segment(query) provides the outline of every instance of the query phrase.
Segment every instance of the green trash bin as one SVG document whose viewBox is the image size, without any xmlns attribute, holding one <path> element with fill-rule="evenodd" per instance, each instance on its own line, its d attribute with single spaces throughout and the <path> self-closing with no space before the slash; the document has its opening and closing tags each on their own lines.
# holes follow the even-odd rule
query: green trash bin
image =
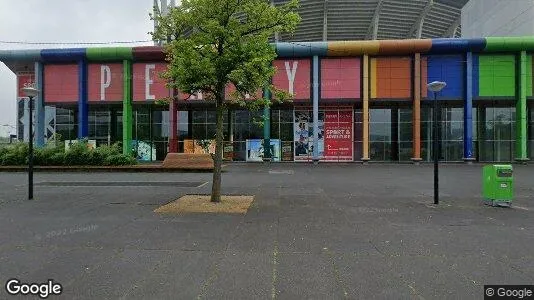
<svg viewBox="0 0 534 300">
<path fill-rule="evenodd" d="M 513 196 L 513 187 L 514 183 L 513 176 L 513 169 L 511 165 L 488 165 L 483 167 L 483 195 L 485 204 L 496 206 L 502 206 L 511 207 Z"/>
</svg>

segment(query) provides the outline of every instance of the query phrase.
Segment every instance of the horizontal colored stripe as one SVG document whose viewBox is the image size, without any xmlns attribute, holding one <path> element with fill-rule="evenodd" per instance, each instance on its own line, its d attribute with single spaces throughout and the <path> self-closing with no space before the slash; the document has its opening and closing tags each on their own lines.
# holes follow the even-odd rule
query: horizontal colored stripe
<svg viewBox="0 0 534 300">
<path fill-rule="evenodd" d="M 327 56 L 328 42 L 298 42 L 294 43 L 275 43 L 276 51 L 278 57 L 295 57 L 320 56 Z"/>
<path fill-rule="evenodd" d="M 422 39 L 418 40 L 414 39 L 410 39 L 408 40 L 387 40 L 379 41 L 379 54 L 385 55 L 389 54 L 394 55 L 407 54 L 422 53 L 426 53 L 431 49 L 432 45 L 432 40 L 428 39 Z"/>
<path fill-rule="evenodd" d="M 158 46 L 145 46 L 143 47 L 134 47 L 132 50 L 133 58 L 134 60 L 143 61 L 161 61 L 165 60 L 165 54 L 163 48 Z"/>
<path fill-rule="evenodd" d="M 126 59 L 133 59 L 132 52 L 132 47 L 103 47 L 101 48 L 87 48 L 86 56 L 88 60 L 93 61 L 120 61 Z"/>
<path fill-rule="evenodd" d="M 417 53 L 444 54 L 450 54 L 466 52 L 501 52 L 534 51 L 534 36 L 525 37 L 494 37 L 470 39 L 458 39 L 450 38 L 395 40 L 310 42 L 284 42 L 272 44 L 276 51 L 278 57 L 342 56 L 379 55 L 404 55 Z M 140 47 L 80 48 L 63 49 L 21 50 L 0 50 L 0 61 L 32 61 L 55 62 L 72 62 L 84 59 L 95 61 L 128 60 L 165 60 L 165 54 L 162 47 L 154 46 L 144 46 Z"/>
<path fill-rule="evenodd" d="M 473 52 L 479 52 L 483 51 L 486 46 L 486 39 L 482 38 L 476 39 L 459 39 L 443 38 L 438 39 L 432 39 L 432 46 L 429 53 L 436 54 L 452 53 Z"/>
<path fill-rule="evenodd" d="M 340 41 L 336 42 L 328 42 L 328 56 L 344 56 L 365 55 L 363 54 L 373 55 L 378 54 L 379 50 L 379 41 Z"/>
<path fill-rule="evenodd" d="M 41 52 L 41 57 L 44 62 L 73 62 L 85 59 L 86 57 L 86 48 L 70 48 L 68 49 L 43 49 Z"/>
</svg>

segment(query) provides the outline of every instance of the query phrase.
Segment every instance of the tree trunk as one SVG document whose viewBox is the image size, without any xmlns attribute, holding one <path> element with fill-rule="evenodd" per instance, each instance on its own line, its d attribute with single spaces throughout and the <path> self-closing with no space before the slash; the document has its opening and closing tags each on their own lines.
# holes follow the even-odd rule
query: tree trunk
<svg viewBox="0 0 534 300">
<path fill-rule="evenodd" d="M 216 143 L 214 159 L 214 165 L 213 180 L 211 198 L 211 202 L 220 202 L 221 196 L 221 171 L 223 155 L 223 117 L 225 109 L 223 105 L 217 105 L 216 110 Z"/>
</svg>

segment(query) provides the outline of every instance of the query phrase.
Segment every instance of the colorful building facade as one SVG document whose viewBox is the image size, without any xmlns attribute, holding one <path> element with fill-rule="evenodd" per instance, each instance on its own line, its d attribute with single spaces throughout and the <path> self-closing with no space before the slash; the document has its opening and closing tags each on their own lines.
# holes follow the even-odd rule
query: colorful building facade
<svg viewBox="0 0 534 300">
<path fill-rule="evenodd" d="M 534 153 L 534 109 L 532 63 L 534 37 L 511 37 L 505 38 L 355 41 L 284 43 L 273 44 L 279 57 L 272 63 L 278 69 L 272 80 L 273 85 L 293 93 L 293 103 L 276 105 L 255 113 L 237 108 L 230 109 L 225 117 L 225 158 L 237 161 L 261 161 L 264 145 L 270 143 L 274 161 L 310 161 L 315 158 L 324 161 L 427 161 L 431 159 L 432 95 L 425 85 L 435 80 L 444 81 L 448 84 L 436 97 L 440 105 L 440 153 L 443 161 L 527 161 Z M 168 152 L 204 152 L 196 141 L 213 139 L 215 132 L 215 115 L 213 108 L 201 93 L 188 96 L 168 90 L 158 74 L 166 68 L 163 50 L 158 47 L 121 47 L 0 51 L 0 60 L 18 75 L 18 85 L 33 84 L 42 92 L 36 100 L 36 144 L 42 146 L 47 138 L 70 140 L 84 138 L 95 140 L 98 145 L 120 142 L 126 154 L 133 150 L 140 160 L 162 160 Z M 24 115 L 27 100 L 19 98 L 21 124 L 29 121 Z M 157 104 L 155 100 L 175 95 L 175 100 L 168 106 Z M 264 120 L 264 127 L 257 124 L 256 119 Z"/>
</svg>

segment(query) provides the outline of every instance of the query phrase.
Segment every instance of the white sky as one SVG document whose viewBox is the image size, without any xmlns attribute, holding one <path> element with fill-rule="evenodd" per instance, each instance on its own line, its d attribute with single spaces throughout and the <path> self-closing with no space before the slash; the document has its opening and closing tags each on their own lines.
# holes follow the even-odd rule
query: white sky
<svg viewBox="0 0 534 300">
<path fill-rule="evenodd" d="M 149 17 L 148 13 L 152 10 L 153 0 L 0 0 L 0 41 L 53 42 L 99 42 L 145 40 L 150 40 L 151 38 L 148 32 L 153 30 L 153 24 Z M 5 136 L 8 132 L 4 124 L 16 126 L 16 76 L 0 61 L 0 136 Z M 86 47 L 74 45 L 41 45 L 37 46 L 5 44 L 0 42 L 0 50 L 39 48 Z M 146 43 L 126 46 L 152 45 Z M 10 129 L 10 133 L 15 133 L 15 129 Z"/>
</svg>

